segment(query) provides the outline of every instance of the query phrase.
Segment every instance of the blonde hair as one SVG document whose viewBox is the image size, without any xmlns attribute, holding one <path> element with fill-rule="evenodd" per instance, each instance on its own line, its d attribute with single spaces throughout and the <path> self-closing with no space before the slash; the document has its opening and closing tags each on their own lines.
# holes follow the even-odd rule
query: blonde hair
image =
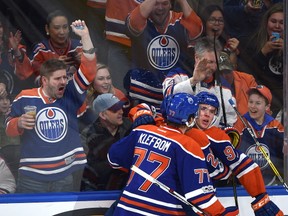
<svg viewBox="0 0 288 216">
<path fill-rule="evenodd" d="M 96 75 L 95 78 L 91 84 L 90 84 L 88 88 L 87 93 L 86 101 L 88 105 L 91 105 L 95 98 L 100 94 L 102 93 L 97 92 L 97 91 L 94 87 L 94 80 L 96 79 Z M 109 67 L 106 65 L 102 63 L 97 63 L 96 68 L 97 73 L 100 69 L 107 69 L 109 72 L 110 73 Z M 114 85 L 111 85 L 111 89 L 110 89 L 109 93 L 114 93 L 113 86 Z"/>
</svg>

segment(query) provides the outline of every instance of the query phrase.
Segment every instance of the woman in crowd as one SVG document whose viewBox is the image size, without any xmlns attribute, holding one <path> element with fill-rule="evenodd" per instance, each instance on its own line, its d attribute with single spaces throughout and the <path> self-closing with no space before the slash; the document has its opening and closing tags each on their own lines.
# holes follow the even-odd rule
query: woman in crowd
<svg viewBox="0 0 288 216">
<path fill-rule="evenodd" d="M 219 41 L 222 46 L 224 51 L 228 53 L 235 70 L 237 67 L 237 56 L 239 53 L 238 47 L 239 43 L 239 40 L 235 38 L 229 38 L 229 35 L 226 34 L 225 29 L 225 21 L 224 14 L 222 8 L 218 5 L 210 5 L 206 7 L 205 7 L 202 13 L 201 14 L 201 18 L 203 22 L 204 29 L 203 34 L 203 36 L 206 36 L 212 40 L 215 40 Z"/>
<path fill-rule="evenodd" d="M 87 94 L 86 101 L 80 109 L 78 113 L 79 117 L 80 129 L 81 127 L 80 131 L 89 124 L 94 122 L 96 120 L 96 116 L 94 111 L 92 108 L 93 101 L 101 94 L 107 93 L 111 93 L 121 100 L 122 101 L 124 101 L 123 110 L 124 113 L 123 116 L 127 116 L 128 113 L 130 108 L 131 108 L 130 101 L 123 92 L 119 89 L 115 87 L 114 87 L 109 69 L 105 64 L 99 63 L 97 65 L 97 71 L 96 76 L 94 80 L 90 85 L 88 89 Z"/>
<path fill-rule="evenodd" d="M 284 43 L 283 39 L 284 31 L 284 20 L 283 3 L 277 3 L 270 7 L 263 16 L 260 25 L 259 23 L 259 28 L 251 39 L 247 51 L 247 55 L 251 57 L 250 59 L 249 66 L 251 68 L 251 72 L 255 77 L 258 84 L 262 84 L 268 87 L 271 91 L 273 98 L 271 106 L 272 116 L 275 117 L 278 115 L 280 118 L 276 119 L 281 119 L 281 115 L 281 111 L 283 107 L 283 55 Z M 275 35 L 279 35 L 276 38 Z"/>
<path fill-rule="evenodd" d="M 42 64 L 47 60 L 52 58 L 56 58 L 63 61 L 67 66 L 67 74 L 70 78 L 79 67 L 80 63 L 80 58 L 82 50 L 82 45 L 78 39 L 71 39 L 69 36 L 69 24 L 67 16 L 60 10 L 56 10 L 48 14 L 45 27 L 46 33 L 48 37 L 37 44 L 33 47 L 32 56 L 32 70 L 27 70 L 21 75 L 26 78 L 30 76 L 34 73 L 36 77 L 35 82 L 36 85 L 39 85 L 39 70 Z"/>
</svg>

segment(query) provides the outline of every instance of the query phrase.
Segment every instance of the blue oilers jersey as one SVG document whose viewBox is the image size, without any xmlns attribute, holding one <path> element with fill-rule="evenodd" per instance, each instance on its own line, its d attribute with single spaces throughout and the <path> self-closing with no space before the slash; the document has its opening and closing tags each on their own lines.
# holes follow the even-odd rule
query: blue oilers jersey
<svg viewBox="0 0 288 216">
<path fill-rule="evenodd" d="M 262 175 L 259 167 L 253 160 L 243 153 L 232 146 L 229 136 L 221 129 L 217 127 L 213 126 L 208 129 L 199 132 L 199 129 L 194 128 L 188 131 L 186 134 L 187 135 L 195 140 L 200 144 L 205 156 L 210 175 L 213 180 L 225 180 L 229 178 L 232 172 L 237 178 L 244 187 L 249 194 L 253 197 L 262 193 L 265 192 L 265 187 Z M 205 133 L 209 141 L 205 143 L 202 143 L 203 137 L 200 132 Z"/>
<path fill-rule="evenodd" d="M 188 17 L 184 17 L 182 12 L 181 14 L 170 10 L 167 23 L 162 29 L 157 28 L 151 19 L 142 19 L 138 5 L 128 17 L 126 24 L 128 29 L 126 34 L 131 38 L 132 69 L 128 74 L 128 78 L 125 79 L 125 87 L 133 99 L 142 102 L 155 105 L 158 109 L 163 99 L 162 90 L 162 83 L 169 71 L 174 67 L 190 65 L 189 62 L 193 59 L 188 50 L 189 40 L 199 37 L 202 31 L 202 23 L 199 17 L 193 11 Z"/>
<path fill-rule="evenodd" d="M 283 177 L 283 155 L 282 151 L 283 149 L 284 133 L 284 129 L 280 122 L 279 122 L 269 115 L 265 113 L 265 118 L 264 122 L 261 126 L 256 124 L 256 123 L 247 112 L 244 116 L 244 119 L 251 128 L 256 138 L 261 145 L 264 150 L 268 155 L 273 163 Z M 264 177 L 265 185 L 275 185 L 279 184 L 278 179 L 275 175 L 269 164 L 258 147 L 250 134 L 246 127 L 241 132 L 241 141 L 239 149 L 241 151 L 248 155 L 251 158 L 258 164 Z"/>
<path fill-rule="evenodd" d="M 50 99 L 46 96 L 41 88 L 35 88 L 22 91 L 15 99 L 12 104 L 11 111 L 6 121 L 6 131 L 7 135 L 14 136 L 21 135 L 21 156 L 19 170 L 22 174 L 26 175 L 38 180 L 45 181 L 49 181 L 61 179 L 76 170 L 85 166 L 86 162 L 86 156 L 82 147 L 78 129 L 77 111 L 84 101 L 86 96 L 86 90 L 89 84 L 93 79 L 96 73 L 96 57 L 93 61 L 89 61 L 82 56 L 80 69 L 74 74 L 73 79 L 68 82 L 63 97 L 58 99 Z M 19 118 L 24 112 L 25 105 L 33 105 L 37 107 L 36 122 L 34 129 L 28 130 L 18 128 L 17 123 Z"/>
<path fill-rule="evenodd" d="M 214 213 L 223 209 L 221 205 L 215 196 L 215 191 L 209 176 L 204 156 L 199 145 L 192 139 L 184 135 L 177 129 L 166 126 L 143 125 L 136 128 L 126 137 L 111 146 L 108 155 L 108 159 L 113 168 L 129 171 L 130 167 L 134 165 L 185 197 L 189 201 L 203 209 L 207 209 L 209 213 Z M 146 179 L 132 171 L 126 186 L 115 211 L 115 215 L 185 215 L 180 201 Z M 208 208 L 215 204 L 215 208 L 211 209 Z"/>
</svg>

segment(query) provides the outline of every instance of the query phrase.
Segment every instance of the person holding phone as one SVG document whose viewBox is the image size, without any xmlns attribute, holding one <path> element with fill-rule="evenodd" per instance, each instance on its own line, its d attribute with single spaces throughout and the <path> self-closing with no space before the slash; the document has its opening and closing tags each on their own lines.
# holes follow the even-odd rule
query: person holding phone
<svg viewBox="0 0 288 216">
<path fill-rule="evenodd" d="M 250 61 L 247 61 L 249 67 L 251 72 L 254 76 L 258 84 L 262 84 L 268 87 L 271 91 L 273 98 L 271 105 L 272 116 L 277 119 L 281 121 L 281 112 L 283 105 L 283 57 L 284 41 L 283 37 L 284 31 L 284 20 L 283 3 L 277 3 L 272 6 L 263 16 L 258 28 L 251 40 L 248 46 L 246 56 L 249 56 Z"/>
<path fill-rule="evenodd" d="M 27 78 L 34 74 L 35 76 L 35 82 L 36 86 L 40 86 L 40 73 L 39 73 L 41 65 L 47 60 L 52 58 L 56 58 L 64 62 L 67 67 L 66 69 L 69 80 L 73 75 L 77 71 L 80 65 L 80 59 L 82 51 L 82 45 L 79 39 L 73 39 L 69 37 L 69 24 L 67 15 L 63 11 L 55 10 L 47 15 L 45 28 L 47 37 L 40 42 L 35 45 L 32 49 L 31 64 L 32 62 L 32 70 L 27 70 L 22 74 L 22 77 Z"/>
</svg>

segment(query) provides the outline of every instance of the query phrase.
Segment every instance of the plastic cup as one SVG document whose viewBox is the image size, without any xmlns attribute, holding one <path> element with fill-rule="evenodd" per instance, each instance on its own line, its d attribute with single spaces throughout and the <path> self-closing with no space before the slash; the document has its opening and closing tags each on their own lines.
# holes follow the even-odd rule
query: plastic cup
<svg viewBox="0 0 288 216">
<path fill-rule="evenodd" d="M 24 109 L 25 113 L 26 113 L 33 116 L 35 118 L 36 117 L 36 113 L 37 107 L 35 106 L 27 105 L 29 106 L 25 106 Z"/>
</svg>

